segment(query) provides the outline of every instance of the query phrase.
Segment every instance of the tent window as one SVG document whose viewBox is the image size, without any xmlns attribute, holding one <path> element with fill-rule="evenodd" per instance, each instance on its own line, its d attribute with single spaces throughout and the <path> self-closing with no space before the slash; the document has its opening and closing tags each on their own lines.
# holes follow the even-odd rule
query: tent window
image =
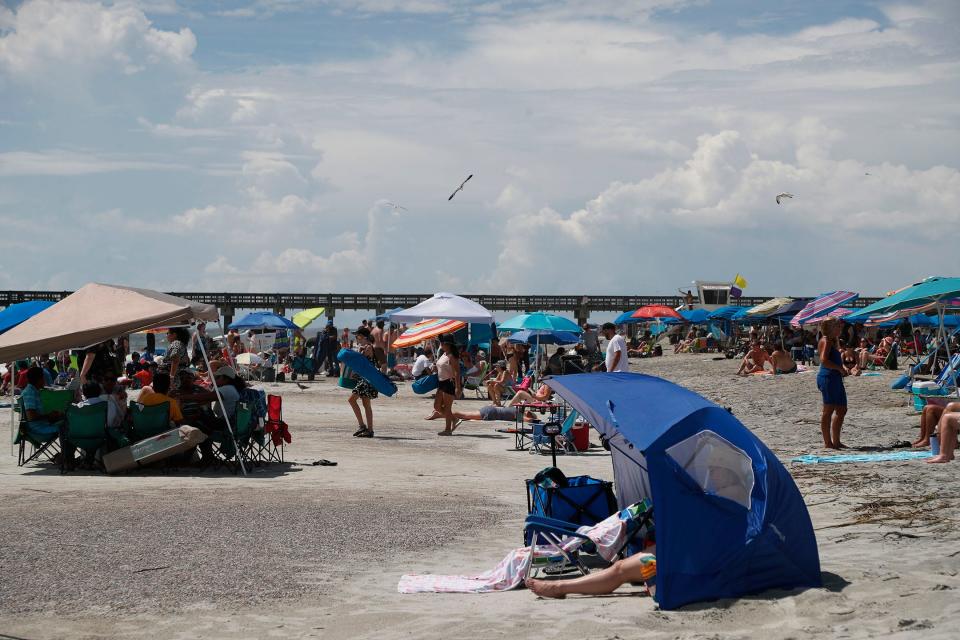
<svg viewBox="0 0 960 640">
<path fill-rule="evenodd" d="M 751 460 L 747 454 L 719 435 L 709 430 L 704 430 L 668 448 L 666 452 L 701 488 L 706 494 L 724 497 L 750 509 L 754 478 Z"/>
</svg>

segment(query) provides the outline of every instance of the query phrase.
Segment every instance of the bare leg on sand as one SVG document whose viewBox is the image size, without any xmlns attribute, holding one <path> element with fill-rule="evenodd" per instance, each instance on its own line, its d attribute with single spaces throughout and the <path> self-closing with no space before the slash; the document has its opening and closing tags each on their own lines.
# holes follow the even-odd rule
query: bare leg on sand
<svg viewBox="0 0 960 640">
<path fill-rule="evenodd" d="M 563 598 L 569 594 L 600 595 L 609 594 L 627 582 L 643 582 L 652 578 L 655 574 L 655 566 L 643 562 L 645 554 L 637 554 L 616 562 L 608 568 L 579 578 L 567 580 L 548 580 L 526 579 L 526 587 L 540 597 Z"/>
</svg>

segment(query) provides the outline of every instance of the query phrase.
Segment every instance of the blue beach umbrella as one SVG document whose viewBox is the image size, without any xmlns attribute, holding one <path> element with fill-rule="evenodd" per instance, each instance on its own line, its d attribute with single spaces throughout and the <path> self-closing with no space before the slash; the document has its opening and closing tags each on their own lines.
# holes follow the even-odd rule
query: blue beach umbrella
<svg viewBox="0 0 960 640">
<path fill-rule="evenodd" d="M 572 332 L 562 331 L 550 331 L 524 330 L 512 334 L 508 339 L 509 342 L 517 343 L 536 344 L 548 344 L 561 345 L 578 344 L 580 341 L 580 337 Z"/>
<path fill-rule="evenodd" d="M 538 312 L 527 314 L 520 314 L 500 324 L 498 329 L 506 331 L 536 330 L 541 331 L 565 331 L 577 334 L 582 333 L 582 329 L 573 321 L 561 316 Z"/>
<path fill-rule="evenodd" d="M 299 330 L 299 327 L 291 321 L 279 315 L 269 312 L 251 312 L 242 318 L 230 324 L 228 329 L 245 330 L 249 329 L 258 330 L 271 330 L 284 329 Z"/>
</svg>

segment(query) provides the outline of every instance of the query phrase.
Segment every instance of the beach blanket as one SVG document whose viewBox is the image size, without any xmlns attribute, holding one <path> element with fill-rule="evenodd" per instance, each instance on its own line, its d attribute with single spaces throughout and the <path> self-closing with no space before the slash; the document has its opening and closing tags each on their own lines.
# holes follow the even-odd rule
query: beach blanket
<svg viewBox="0 0 960 640">
<path fill-rule="evenodd" d="M 509 590 L 517 587 L 522 583 L 529 563 L 541 559 L 560 559 L 561 555 L 557 545 L 537 545 L 515 549 L 506 555 L 494 569 L 472 576 L 448 575 L 425 575 L 411 574 L 402 576 L 398 585 L 398 593 L 484 593 Z M 593 527 L 579 527 L 578 532 L 588 537 L 596 546 L 598 555 L 611 562 L 623 544 L 628 528 L 620 513 L 615 513 Z M 582 538 L 564 537 L 558 546 L 566 553 L 574 552 L 582 543 Z"/>
<path fill-rule="evenodd" d="M 932 457 L 932 453 L 927 450 L 922 451 L 902 451 L 866 454 L 846 454 L 825 456 L 807 455 L 794 458 L 790 461 L 804 464 L 835 463 L 850 463 L 902 461 L 923 459 Z"/>
</svg>

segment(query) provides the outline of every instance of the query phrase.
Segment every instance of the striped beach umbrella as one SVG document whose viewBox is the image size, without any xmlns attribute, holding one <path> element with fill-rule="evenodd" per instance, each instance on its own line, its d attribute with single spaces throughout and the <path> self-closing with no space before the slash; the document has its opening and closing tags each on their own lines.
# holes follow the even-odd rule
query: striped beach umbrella
<svg viewBox="0 0 960 640">
<path fill-rule="evenodd" d="M 408 328 L 400 337 L 393 342 L 393 348 L 403 348 L 415 345 L 419 343 L 448 333 L 452 333 L 465 327 L 466 323 L 461 321 L 441 319 L 429 319 L 417 323 Z"/>
<path fill-rule="evenodd" d="M 790 322 L 791 326 L 798 327 L 825 316 L 832 311 L 857 299 L 859 294 L 846 291 L 836 291 L 822 295 L 810 302 L 798 313 L 793 318 Z"/>
<path fill-rule="evenodd" d="M 844 307 L 838 307 L 825 314 L 807 319 L 803 322 L 801 326 L 809 326 L 814 325 L 828 318 L 836 318 L 841 319 L 853 312 L 853 309 Z"/>
</svg>

